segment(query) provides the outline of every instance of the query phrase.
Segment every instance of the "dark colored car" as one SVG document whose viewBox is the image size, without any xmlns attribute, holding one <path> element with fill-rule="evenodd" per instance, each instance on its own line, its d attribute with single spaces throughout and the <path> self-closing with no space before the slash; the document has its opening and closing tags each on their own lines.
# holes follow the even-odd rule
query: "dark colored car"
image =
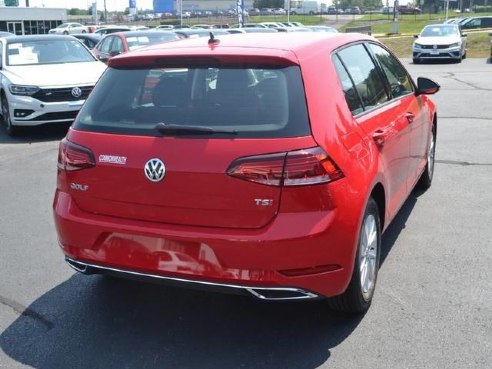
<svg viewBox="0 0 492 369">
<path fill-rule="evenodd" d="M 472 17 L 467 19 L 467 20 L 460 23 L 460 27 L 464 30 L 468 29 L 487 28 L 492 28 L 492 16 L 482 16 L 480 17 Z"/>
<path fill-rule="evenodd" d="M 147 45 L 179 39 L 176 33 L 168 31 L 152 30 L 147 31 L 133 31 L 112 33 L 103 37 L 97 45 L 93 48 L 92 52 L 102 61 L 106 62 L 111 58 L 122 53 L 136 49 Z"/>
<path fill-rule="evenodd" d="M 402 5 L 398 7 L 398 10 L 400 14 L 411 14 L 413 15 L 422 13 L 422 10 L 419 8 L 406 5 Z"/>
<path fill-rule="evenodd" d="M 439 85 L 422 77 L 415 82 L 395 56 L 373 37 L 356 34 L 293 33 L 222 35 L 217 39 L 198 38 L 156 45 L 110 59 L 108 67 L 60 145 L 54 215 L 59 242 L 69 264 L 80 273 L 102 273 L 156 280 L 179 285 L 242 292 L 263 300 L 305 300 L 327 298 L 331 308 L 349 312 L 367 311 L 374 293 L 381 250 L 381 233 L 387 228 L 415 186 L 430 187 L 433 175 L 437 122 L 436 108 L 427 95 L 438 91 Z"/>
<path fill-rule="evenodd" d="M 101 36 L 97 34 L 91 33 L 84 33 L 80 34 L 74 34 L 70 35 L 80 40 L 84 45 L 90 49 L 93 49 L 101 39 Z"/>
</svg>

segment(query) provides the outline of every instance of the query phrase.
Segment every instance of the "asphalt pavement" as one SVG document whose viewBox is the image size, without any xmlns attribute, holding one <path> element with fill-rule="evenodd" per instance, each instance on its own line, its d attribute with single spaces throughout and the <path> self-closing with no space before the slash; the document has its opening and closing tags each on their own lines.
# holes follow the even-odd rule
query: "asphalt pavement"
<svg viewBox="0 0 492 369">
<path fill-rule="evenodd" d="M 438 107 L 437 160 L 433 185 L 426 193 L 413 193 L 383 237 L 382 263 L 374 301 L 367 315 L 354 317 L 330 312 L 322 302 L 296 303 L 262 303 L 249 298 L 187 290 L 93 276 L 77 275 L 65 264 L 57 243 L 51 208 L 56 178 L 57 147 L 67 128 L 63 126 L 37 128 L 26 132 L 24 137 L 11 139 L 0 129 L 0 368 L 77 369 L 167 368 L 180 369 L 285 368 L 308 369 L 320 368 L 435 369 L 490 369 L 492 357 L 492 66 L 483 59 L 468 59 L 459 64 L 411 64 L 409 60 L 403 60 L 413 76 L 427 76 L 440 83 L 442 89 L 434 98 Z"/>
</svg>

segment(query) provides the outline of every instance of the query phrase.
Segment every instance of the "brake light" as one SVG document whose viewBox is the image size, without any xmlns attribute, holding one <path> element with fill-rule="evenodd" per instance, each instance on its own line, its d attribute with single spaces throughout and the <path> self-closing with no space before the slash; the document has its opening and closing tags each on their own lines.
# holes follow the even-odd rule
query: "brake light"
<svg viewBox="0 0 492 369">
<path fill-rule="evenodd" d="M 343 173 L 321 147 L 313 148 L 281 153 L 270 154 L 241 158 L 233 162 L 227 171 L 227 174 L 233 177 L 257 183 L 273 186 L 297 186 L 310 185 L 331 182 L 344 177 Z"/>
<path fill-rule="evenodd" d="M 58 160 L 58 169 L 66 171 L 73 171 L 90 168 L 95 166 L 95 159 L 93 154 L 91 150 L 85 147 L 76 144 L 67 140 L 68 139 L 63 139 L 60 143 L 59 147 Z"/>
</svg>

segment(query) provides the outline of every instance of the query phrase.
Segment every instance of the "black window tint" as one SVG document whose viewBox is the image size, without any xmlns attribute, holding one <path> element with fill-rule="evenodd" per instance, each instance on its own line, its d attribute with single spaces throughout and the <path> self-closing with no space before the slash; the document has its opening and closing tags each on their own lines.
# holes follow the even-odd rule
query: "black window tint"
<svg viewBox="0 0 492 369">
<path fill-rule="evenodd" d="M 338 56 L 334 56 L 333 59 L 334 65 L 338 75 L 344 94 L 347 103 L 351 112 L 355 115 L 360 114 L 363 110 L 362 103 L 358 94 L 345 68 L 338 58 Z"/>
<path fill-rule="evenodd" d="M 381 67 L 389 82 L 392 97 L 397 97 L 413 93 L 413 88 L 410 77 L 398 60 L 386 50 L 378 45 L 370 44 L 369 46 L 381 66 Z"/>
<path fill-rule="evenodd" d="M 300 71 L 298 67 L 273 68 L 253 67 L 226 68 L 222 67 L 185 67 L 179 68 L 132 69 L 126 70 L 109 68 L 100 80 L 81 110 L 75 123 L 76 129 L 104 132 L 144 135 L 159 135 L 155 124 L 162 122 L 166 124 L 199 127 L 237 132 L 236 137 L 268 138 L 305 136 L 310 134 L 310 129 L 304 92 Z M 220 134 L 212 136 L 220 138 Z"/>
<path fill-rule="evenodd" d="M 388 96 L 380 74 L 365 48 L 361 43 L 356 45 L 347 47 L 339 52 L 338 54 L 352 79 L 361 98 L 365 109 L 366 110 L 385 102 L 388 101 Z"/>
</svg>

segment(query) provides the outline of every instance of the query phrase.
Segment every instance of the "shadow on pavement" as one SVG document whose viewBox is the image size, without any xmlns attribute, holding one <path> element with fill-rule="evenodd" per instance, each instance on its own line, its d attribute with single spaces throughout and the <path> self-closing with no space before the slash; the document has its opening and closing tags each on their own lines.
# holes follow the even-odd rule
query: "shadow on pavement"
<svg viewBox="0 0 492 369">
<path fill-rule="evenodd" d="M 0 335 L 0 348 L 15 361 L 40 369 L 67 368 L 75 369 L 98 368 L 112 369 L 131 368 L 225 368 L 317 368 L 330 358 L 330 349 L 339 344 L 354 331 L 364 316 L 355 317 L 329 312 L 323 302 L 283 303 L 262 303 L 248 298 L 173 288 L 99 276 L 75 276 L 45 294 L 28 307 L 25 312 Z"/>
<path fill-rule="evenodd" d="M 6 143 L 11 144 L 22 143 L 20 144 L 51 141 L 60 140 L 66 135 L 71 123 L 54 123 L 31 127 L 21 127 L 15 137 L 8 136 L 4 129 L 2 121 L 0 117 L 0 144 L 4 144 Z"/>
</svg>

